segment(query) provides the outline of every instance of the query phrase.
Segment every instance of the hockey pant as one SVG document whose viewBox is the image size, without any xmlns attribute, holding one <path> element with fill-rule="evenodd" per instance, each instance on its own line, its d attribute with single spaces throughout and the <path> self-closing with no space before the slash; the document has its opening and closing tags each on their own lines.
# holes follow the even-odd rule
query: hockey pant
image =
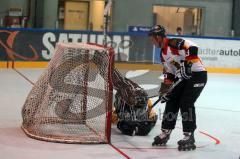
<svg viewBox="0 0 240 159">
<path fill-rule="evenodd" d="M 166 105 L 165 110 L 163 116 L 162 125 L 162 129 L 174 129 L 176 124 L 176 121 L 178 117 L 178 113 L 180 109 L 182 118 L 183 132 L 193 132 L 196 128 L 196 119 L 195 108 L 194 104 L 200 95 L 207 82 L 207 74 L 206 70 L 201 72 L 193 72 L 191 79 L 188 80 L 184 80 L 177 85 L 172 91 L 170 96 L 170 100 L 166 102 Z"/>
</svg>

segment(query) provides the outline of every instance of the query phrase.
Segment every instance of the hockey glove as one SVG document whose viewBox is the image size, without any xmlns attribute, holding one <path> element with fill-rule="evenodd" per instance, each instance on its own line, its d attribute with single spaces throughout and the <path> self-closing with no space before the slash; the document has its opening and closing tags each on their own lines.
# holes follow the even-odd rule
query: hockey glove
<svg viewBox="0 0 240 159">
<path fill-rule="evenodd" d="M 159 96 L 162 96 L 164 93 L 169 92 L 167 91 L 171 88 L 172 84 L 161 83 L 161 84 L 158 94 L 159 92 Z"/>
<path fill-rule="evenodd" d="M 178 70 L 178 74 L 180 74 L 176 76 L 180 77 L 179 76 L 184 79 L 190 79 L 192 75 L 191 66 L 192 68 L 192 63 L 187 61 L 181 61 L 180 65 L 180 69 Z"/>
<path fill-rule="evenodd" d="M 173 83 L 172 82 L 170 83 L 161 83 L 161 85 L 159 91 L 159 96 L 161 100 L 160 99 L 161 103 L 164 103 L 170 100 L 169 95 L 168 97 L 169 91 L 169 89 L 172 87 Z"/>
</svg>

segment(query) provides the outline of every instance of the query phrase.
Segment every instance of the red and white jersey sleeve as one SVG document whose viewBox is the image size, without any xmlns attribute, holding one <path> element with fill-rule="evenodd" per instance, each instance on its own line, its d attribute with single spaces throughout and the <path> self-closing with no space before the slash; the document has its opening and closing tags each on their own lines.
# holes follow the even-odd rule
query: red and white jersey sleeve
<svg viewBox="0 0 240 159">
<path fill-rule="evenodd" d="M 163 64 L 164 68 L 165 71 L 172 74 L 176 74 L 176 72 L 180 63 L 182 60 L 191 61 L 193 64 L 191 70 L 192 68 L 192 72 L 196 72 L 205 71 L 201 58 L 198 55 L 198 46 L 192 42 L 191 41 L 178 38 L 174 38 L 170 39 L 166 38 L 164 42 L 164 45 L 162 49 L 161 56 L 161 60 Z"/>
</svg>

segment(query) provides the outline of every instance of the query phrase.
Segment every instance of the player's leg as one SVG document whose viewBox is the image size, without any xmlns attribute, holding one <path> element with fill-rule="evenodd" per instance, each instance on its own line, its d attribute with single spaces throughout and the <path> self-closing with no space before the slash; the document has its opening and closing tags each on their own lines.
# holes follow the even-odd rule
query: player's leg
<svg viewBox="0 0 240 159">
<path fill-rule="evenodd" d="M 195 150 L 196 148 L 194 134 L 194 132 L 185 132 L 183 133 L 184 137 L 184 138 L 178 141 L 178 150 L 181 151 L 186 151 Z"/>
<path fill-rule="evenodd" d="M 207 81 L 207 73 L 205 72 L 196 72 L 198 73 L 193 73 L 193 75 L 191 79 L 187 80 L 185 87 L 180 100 L 180 109 L 182 117 L 183 130 L 184 134 L 184 138 L 178 142 L 179 148 L 179 150 L 189 150 L 194 149 L 197 147 L 195 145 L 194 132 L 197 126 L 196 125 L 196 117 L 195 108 L 194 104 L 200 95 Z"/>
<path fill-rule="evenodd" d="M 159 135 L 154 138 L 154 143 L 153 141 L 152 145 L 165 145 L 169 139 L 170 137 L 171 132 L 175 127 L 177 119 L 179 109 L 179 105 L 178 104 L 180 99 L 181 91 L 184 87 L 184 80 L 182 84 L 182 82 L 177 85 L 172 91 L 170 100 L 166 102 L 165 110 L 163 115 L 162 124 L 162 131 Z"/>
</svg>

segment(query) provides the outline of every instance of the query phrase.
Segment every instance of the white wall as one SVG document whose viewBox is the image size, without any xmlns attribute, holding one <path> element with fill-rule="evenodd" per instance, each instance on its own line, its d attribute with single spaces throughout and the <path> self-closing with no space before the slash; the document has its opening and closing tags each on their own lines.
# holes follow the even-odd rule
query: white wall
<svg viewBox="0 0 240 159">
<path fill-rule="evenodd" d="M 240 40 L 217 39 L 215 39 L 195 38 L 185 38 L 183 39 L 188 39 L 192 41 L 198 45 L 200 49 L 199 50 L 199 54 L 203 61 L 206 67 L 228 68 L 240 68 Z"/>
</svg>

